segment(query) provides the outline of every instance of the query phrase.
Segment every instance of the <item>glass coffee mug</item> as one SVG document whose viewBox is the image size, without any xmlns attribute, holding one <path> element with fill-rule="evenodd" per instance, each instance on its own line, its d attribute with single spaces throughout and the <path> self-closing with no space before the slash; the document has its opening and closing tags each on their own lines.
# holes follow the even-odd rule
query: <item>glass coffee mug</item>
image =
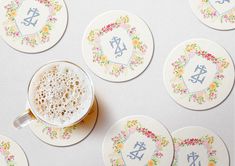
<svg viewBox="0 0 235 166">
<path fill-rule="evenodd" d="M 28 97 L 29 109 L 14 121 L 14 126 L 17 128 L 21 128 L 26 126 L 34 120 L 40 120 L 44 122 L 49 125 L 61 128 L 71 126 L 75 124 L 80 122 L 89 112 L 93 104 L 94 100 L 94 87 L 92 81 L 86 72 L 81 68 L 75 64 L 67 61 L 56 61 L 47 64 L 38 69 L 31 79 L 28 86 Z"/>
</svg>

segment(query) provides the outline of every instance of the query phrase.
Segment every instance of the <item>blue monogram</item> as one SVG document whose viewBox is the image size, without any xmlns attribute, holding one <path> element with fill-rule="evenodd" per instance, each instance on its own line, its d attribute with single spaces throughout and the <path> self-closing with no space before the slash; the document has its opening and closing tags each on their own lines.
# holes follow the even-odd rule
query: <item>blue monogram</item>
<svg viewBox="0 0 235 166">
<path fill-rule="evenodd" d="M 216 3 L 223 4 L 226 2 L 230 3 L 230 0 L 217 0 Z"/>
<path fill-rule="evenodd" d="M 124 51 L 127 50 L 126 46 L 123 42 L 122 45 L 122 49 L 120 45 L 121 45 L 121 38 L 114 36 L 110 42 L 111 47 L 116 50 L 115 51 L 116 58 L 122 56 Z"/>
<path fill-rule="evenodd" d="M 140 154 L 138 154 L 142 151 L 146 150 L 146 146 L 144 142 L 138 142 L 134 145 L 134 149 L 138 149 L 131 152 L 130 153 L 130 154 L 126 156 L 133 160 L 138 159 L 139 161 L 143 158 L 144 154 L 145 153 Z"/>
<path fill-rule="evenodd" d="M 199 159 L 199 155 L 197 153 L 193 152 L 187 155 L 187 160 L 189 164 L 189 166 L 201 166 L 201 162 L 199 161 L 197 162 L 197 160 Z M 195 164 L 197 163 L 198 163 L 199 164 Z"/>
<path fill-rule="evenodd" d="M 27 14 L 29 17 L 25 18 L 23 22 L 21 23 L 24 24 L 26 26 L 27 26 L 33 25 L 35 28 L 36 23 L 37 25 L 38 20 L 35 20 L 33 23 L 33 20 L 34 18 L 39 16 L 40 15 L 38 9 L 36 8 L 30 8 Z"/>
<path fill-rule="evenodd" d="M 193 83 L 201 82 L 200 83 L 202 84 L 204 82 L 205 78 L 205 76 L 201 78 L 200 77 L 205 74 L 207 73 L 207 71 L 205 65 L 197 65 L 197 66 L 194 71 L 194 73 L 198 72 L 198 71 L 200 72 L 196 74 L 191 76 L 191 79 L 188 80 L 191 81 Z"/>
</svg>

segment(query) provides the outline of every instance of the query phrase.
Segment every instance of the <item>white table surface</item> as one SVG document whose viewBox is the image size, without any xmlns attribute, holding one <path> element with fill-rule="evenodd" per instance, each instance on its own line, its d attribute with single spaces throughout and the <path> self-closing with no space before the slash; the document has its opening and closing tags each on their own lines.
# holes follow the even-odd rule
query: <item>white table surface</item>
<svg viewBox="0 0 235 166">
<path fill-rule="evenodd" d="M 105 134 L 109 127 L 116 121 L 125 116 L 136 114 L 141 114 L 149 116 L 159 120 L 167 126 L 170 131 L 189 125 L 199 125 L 210 129 L 214 131 L 224 140 L 228 147 L 231 158 L 231 166 L 235 164 L 234 160 L 235 138 L 234 130 L 235 116 L 234 92 L 232 92 L 225 102 L 212 110 L 201 112 L 190 111 L 176 104 L 168 95 L 164 87 L 162 79 L 162 72 L 164 61 L 171 50 L 174 46 L 183 41 L 192 38 L 204 37 L 215 41 L 224 46 L 235 60 L 235 31 L 217 31 L 209 28 L 199 22 L 192 12 L 187 0 L 87 0 L 83 1 L 79 0 L 66 0 L 69 13 L 69 22 L 67 30 L 62 40 L 53 48 L 46 52 L 33 55 L 18 52 L 11 48 L 4 42 L 0 39 L 0 102 L 1 106 L 0 113 L 0 134 L 5 135 L 17 141 L 23 148 L 29 160 L 30 166 L 77 166 L 81 165 L 92 166 L 103 166 L 101 145 Z M 24 112 L 27 92 L 27 86 L 31 76 L 37 68 L 49 61 L 58 59 L 65 59 L 77 63 L 89 72 L 94 82 L 100 112 L 98 121 L 94 130 L 88 138 L 79 144 L 69 147 L 61 148 L 50 146 L 42 142 L 33 135 L 29 128 L 25 128 L 21 130 L 17 130 L 13 127 L 12 123 L 16 116 Z M 150 65 L 142 75 L 131 81 L 123 83 L 113 83 L 107 82 L 97 77 L 89 70 L 85 64 L 81 54 L 81 41 L 84 30 L 91 20 L 97 15 L 111 9 L 122 9 L 133 13 L 141 17 L 147 22 L 151 29 L 155 40 L 155 51 L 153 59 Z"/>
</svg>

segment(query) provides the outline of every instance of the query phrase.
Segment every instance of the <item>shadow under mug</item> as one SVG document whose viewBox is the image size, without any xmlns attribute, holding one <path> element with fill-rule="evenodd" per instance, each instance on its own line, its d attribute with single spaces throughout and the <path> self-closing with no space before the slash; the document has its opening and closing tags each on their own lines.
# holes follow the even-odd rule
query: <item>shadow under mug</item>
<svg viewBox="0 0 235 166">
<path fill-rule="evenodd" d="M 28 99 L 29 107 L 23 114 L 19 116 L 15 119 L 13 124 L 14 126 L 15 127 L 19 129 L 24 127 L 28 125 L 35 120 L 40 120 L 45 123 L 51 126 L 62 128 L 72 126 L 78 123 L 84 119 L 88 114 L 91 109 L 95 99 L 93 82 L 92 81 L 90 77 L 82 68 L 75 64 L 71 62 L 65 61 L 54 61 L 46 64 L 41 67 L 35 72 L 30 81 L 28 87 L 28 91 L 27 95 Z M 87 79 L 87 80 L 91 89 L 91 99 L 89 105 L 85 110 L 82 116 L 78 117 L 78 119 L 74 122 L 70 123 L 66 125 L 55 125 L 41 118 L 37 115 L 36 110 L 32 109 L 33 108 L 30 103 L 30 101 L 29 92 L 32 81 L 37 74 L 39 74 L 42 68 L 43 69 L 45 67 L 50 65 L 61 64 L 61 63 L 76 66 L 77 69 L 80 70 L 81 74 L 82 72 Z"/>
</svg>

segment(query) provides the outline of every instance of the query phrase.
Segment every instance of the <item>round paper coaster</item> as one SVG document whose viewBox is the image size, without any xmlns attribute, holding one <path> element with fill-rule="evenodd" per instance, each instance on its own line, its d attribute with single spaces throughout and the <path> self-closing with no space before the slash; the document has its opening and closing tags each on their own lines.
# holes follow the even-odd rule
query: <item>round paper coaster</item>
<svg viewBox="0 0 235 166">
<path fill-rule="evenodd" d="M 26 157 L 25 154 L 21 148 L 17 143 L 10 139 L 4 136 L 0 135 L 0 165 L 3 166 L 28 166 L 28 162 Z"/>
<path fill-rule="evenodd" d="M 50 48 L 56 44 L 61 38 L 66 30 L 68 17 L 67 10 L 66 6 L 63 0 L 6 0 L 0 4 L 0 34 L 2 37 L 10 46 L 19 51 L 27 53 L 36 53 L 44 51 Z"/>
<path fill-rule="evenodd" d="M 175 48 L 173 50 L 166 61 L 164 69 L 164 82 L 167 89 L 171 97 L 178 103 L 184 107 L 194 110 L 205 110 L 216 106 L 225 100 L 229 94 L 233 86 L 234 82 L 234 66 L 232 61 L 229 55 L 224 48 L 213 42 L 205 39 L 191 39 L 193 40 L 186 41 L 182 43 Z"/>
<path fill-rule="evenodd" d="M 44 142 L 51 145 L 56 146 L 68 146 L 73 145 L 80 142 L 86 138 L 92 131 L 93 130 L 97 120 L 98 116 L 98 105 L 96 99 L 95 101 L 91 111 L 90 112 L 84 120 L 83 120 L 79 123 L 73 126 L 64 128 L 57 128 L 49 126 L 48 126 L 44 123 L 40 121 L 36 121 L 31 124 L 30 123 L 30 128 L 37 137 Z"/>
<path fill-rule="evenodd" d="M 235 1 L 233 0 L 189 0 L 190 2 L 191 7 L 194 13 L 199 19 L 202 22 L 208 26 L 219 30 L 230 30 L 235 28 Z"/>
<path fill-rule="evenodd" d="M 109 11 L 95 18 L 90 24 L 87 28 L 83 38 L 83 56 L 87 64 L 92 71 L 98 76 L 106 80 L 114 82 L 120 82 L 129 80 L 134 78 L 141 74 L 147 67 L 151 60 L 153 53 L 153 38 L 149 28 L 143 20 L 136 16 L 130 13 L 123 11 Z"/>
<path fill-rule="evenodd" d="M 175 158 L 173 164 L 173 166 L 229 166 L 229 155 L 226 147 L 222 140 L 210 130 L 201 127 L 197 127 L 193 126 L 195 127 L 188 127 L 175 131 L 172 135 L 174 140 L 175 148 Z"/>
<path fill-rule="evenodd" d="M 155 166 L 153 165 L 162 166 L 171 166 L 173 158 L 174 152 L 173 144 L 172 139 L 168 131 L 162 124 L 155 120 L 151 118 L 144 116 L 131 116 L 120 120 L 111 127 L 107 133 L 104 139 L 103 146 L 103 156 L 104 162 L 106 166 L 139 166 L 148 165 Z"/>
</svg>

